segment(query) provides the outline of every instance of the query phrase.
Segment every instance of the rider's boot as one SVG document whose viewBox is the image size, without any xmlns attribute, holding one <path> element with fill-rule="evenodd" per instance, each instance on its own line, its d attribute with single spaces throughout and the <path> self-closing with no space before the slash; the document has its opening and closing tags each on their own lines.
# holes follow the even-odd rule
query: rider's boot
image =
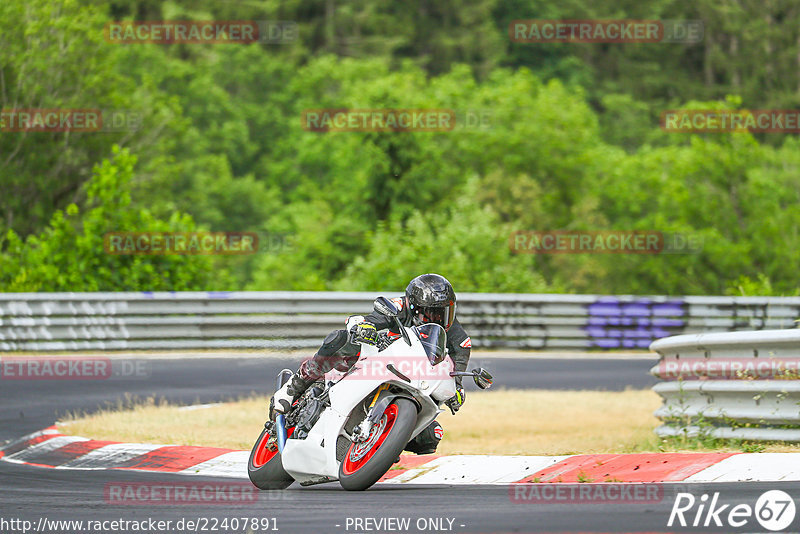
<svg viewBox="0 0 800 534">
<path fill-rule="evenodd" d="M 276 413 L 286 413 L 293 402 L 308 389 L 311 384 L 322 377 L 327 372 L 343 363 L 347 363 L 347 357 L 356 355 L 358 348 L 354 346 L 356 351 L 349 351 L 345 349 L 349 338 L 346 330 L 335 330 L 326 337 L 321 347 L 313 356 L 302 363 L 292 379 L 276 392 L 270 402 L 270 418 L 274 419 Z"/>
<path fill-rule="evenodd" d="M 272 420 L 277 413 L 287 413 L 293 402 L 303 394 L 315 380 L 307 380 L 300 376 L 300 372 L 294 374 L 292 378 L 283 385 L 273 396 L 270 402 L 270 417 Z"/>
</svg>

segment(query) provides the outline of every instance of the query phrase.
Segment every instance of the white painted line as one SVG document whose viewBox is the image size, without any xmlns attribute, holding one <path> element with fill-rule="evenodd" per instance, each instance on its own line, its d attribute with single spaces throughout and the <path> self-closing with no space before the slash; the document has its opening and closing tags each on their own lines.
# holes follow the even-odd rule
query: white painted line
<svg viewBox="0 0 800 534">
<path fill-rule="evenodd" d="M 118 444 L 111 444 L 94 450 L 75 459 L 58 466 L 57 469 L 77 469 L 90 470 L 111 469 L 131 459 L 160 448 L 164 445 L 121 443 Z"/>
<path fill-rule="evenodd" d="M 550 352 L 542 351 L 531 352 L 525 351 L 484 351 L 472 349 L 470 361 L 477 361 L 483 359 L 493 359 L 497 358 L 506 359 L 520 359 L 533 360 L 548 359 L 571 360 L 651 360 L 656 363 L 659 358 L 659 354 L 652 352 L 576 352 L 554 351 Z"/>
<path fill-rule="evenodd" d="M 41 356 L 55 358 L 94 357 L 115 360 L 157 360 L 218 359 L 287 359 L 300 360 L 313 354 L 314 348 L 293 350 L 273 350 L 251 349 L 247 350 L 227 349 L 209 349 L 205 351 L 186 351 L 176 350 L 129 352 L 78 351 L 72 352 L 16 352 L 15 357 L 34 357 Z M 471 358 L 484 359 L 502 358 L 513 359 L 599 359 L 658 360 L 660 355 L 654 352 L 594 351 L 501 351 L 478 349 L 472 349 Z"/>
<path fill-rule="evenodd" d="M 32 433 L 24 436 L 18 439 L 10 441 L 0 446 L 0 450 L 4 450 L 29 440 L 43 435 L 61 434 L 56 428 L 48 428 L 43 430 Z"/>
<path fill-rule="evenodd" d="M 441 457 L 389 479 L 385 483 L 400 484 L 404 483 L 423 484 L 505 484 L 519 480 L 572 456 L 500 456 L 478 455 L 464 455 Z"/>
<path fill-rule="evenodd" d="M 684 480 L 684 482 L 742 482 L 757 481 L 762 482 L 785 481 L 800 481 L 800 453 L 747 453 L 734 455 L 706 468 Z"/>
<path fill-rule="evenodd" d="M 39 443 L 8 456 L 2 458 L 5 460 L 15 462 L 25 462 L 35 460 L 38 455 L 49 452 L 62 447 L 71 443 L 89 441 L 87 438 L 72 436 L 58 436 L 43 442 Z"/>
<path fill-rule="evenodd" d="M 211 408 L 224 405 L 222 403 L 211 403 L 207 404 L 201 404 L 179 407 L 177 411 L 191 411 L 200 409 L 204 409 Z"/>
<path fill-rule="evenodd" d="M 250 452 L 246 451 L 234 451 L 216 457 L 179 472 L 179 474 L 183 474 L 207 476 L 217 476 L 248 479 L 248 473 L 247 466 L 249 459 Z"/>
<path fill-rule="evenodd" d="M 226 349 L 210 349 L 206 351 L 167 350 L 161 351 L 134 352 L 96 351 L 91 350 L 70 352 L 21 352 L 15 353 L 15 357 L 24 358 L 38 357 L 59 358 L 65 358 L 70 359 L 80 357 L 93 357 L 114 360 L 153 360 L 228 359 L 302 359 L 312 355 L 314 349 L 302 350 L 289 350 L 281 351 L 275 350 L 253 349 L 248 350 Z"/>
</svg>

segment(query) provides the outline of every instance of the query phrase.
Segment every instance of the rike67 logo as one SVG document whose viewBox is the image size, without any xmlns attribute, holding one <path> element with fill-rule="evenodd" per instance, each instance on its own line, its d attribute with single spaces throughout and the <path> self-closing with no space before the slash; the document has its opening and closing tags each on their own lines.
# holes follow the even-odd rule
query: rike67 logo
<svg viewBox="0 0 800 534">
<path fill-rule="evenodd" d="M 754 506 L 744 503 L 734 503 L 720 504 L 720 492 L 715 492 L 710 496 L 705 493 L 698 498 L 691 494 L 682 492 L 677 494 L 667 523 L 667 527 L 710 527 L 757 528 L 756 522 L 764 529 L 771 531 L 781 531 L 787 529 L 795 519 L 796 508 L 792 497 L 782 490 L 771 490 L 765 492 L 758 497 Z"/>
</svg>

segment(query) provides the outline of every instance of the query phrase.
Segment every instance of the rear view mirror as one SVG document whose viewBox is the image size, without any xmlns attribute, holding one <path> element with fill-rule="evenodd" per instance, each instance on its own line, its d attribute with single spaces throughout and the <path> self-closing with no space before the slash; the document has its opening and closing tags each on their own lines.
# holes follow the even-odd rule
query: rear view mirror
<svg viewBox="0 0 800 534">
<path fill-rule="evenodd" d="M 477 368 L 472 371 L 473 373 L 475 384 L 481 389 L 486 389 L 490 388 L 493 382 L 493 376 L 486 370 L 481 368 Z"/>
<path fill-rule="evenodd" d="M 393 302 L 385 297 L 382 296 L 377 298 L 374 302 L 374 310 L 378 313 L 385 316 L 390 317 L 396 317 L 399 312 L 398 308 L 395 306 Z"/>
</svg>

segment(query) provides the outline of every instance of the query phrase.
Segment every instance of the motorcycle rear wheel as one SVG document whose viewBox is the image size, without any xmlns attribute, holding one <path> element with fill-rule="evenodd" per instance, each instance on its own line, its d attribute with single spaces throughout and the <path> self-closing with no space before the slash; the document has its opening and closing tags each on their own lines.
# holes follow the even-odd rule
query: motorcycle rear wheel
<svg viewBox="0 0 800 534">
<path fill-rule="evenodd" d="M 255 443 L 250 455 L 248 463 L 248 474 L 251 481 L 255 486 L 262 490 L 277 489 L 284 489 L 291 485 L 294 479 L 283 469 L 280 452 L 276 450 L 273 451 L 266 447 L 270 436 L 266 428 L 265 428 Z M 292 428 L 286 433 L 290 436 L 294 428 Z"/>
<path fill-rule="evenodd" d="M 355 491 L 365 490 L 378 481 L 391 467 L 410 439 L 416 423 L 417 415 L 416 405 L 408 399 L 396 398 L 386 409 L 381 419 L 372 425 L 369 438 L 364 442 L 351 444 L 340 465 L 339 472 L 339 481 L 344 489 Z"/>
</svg>

